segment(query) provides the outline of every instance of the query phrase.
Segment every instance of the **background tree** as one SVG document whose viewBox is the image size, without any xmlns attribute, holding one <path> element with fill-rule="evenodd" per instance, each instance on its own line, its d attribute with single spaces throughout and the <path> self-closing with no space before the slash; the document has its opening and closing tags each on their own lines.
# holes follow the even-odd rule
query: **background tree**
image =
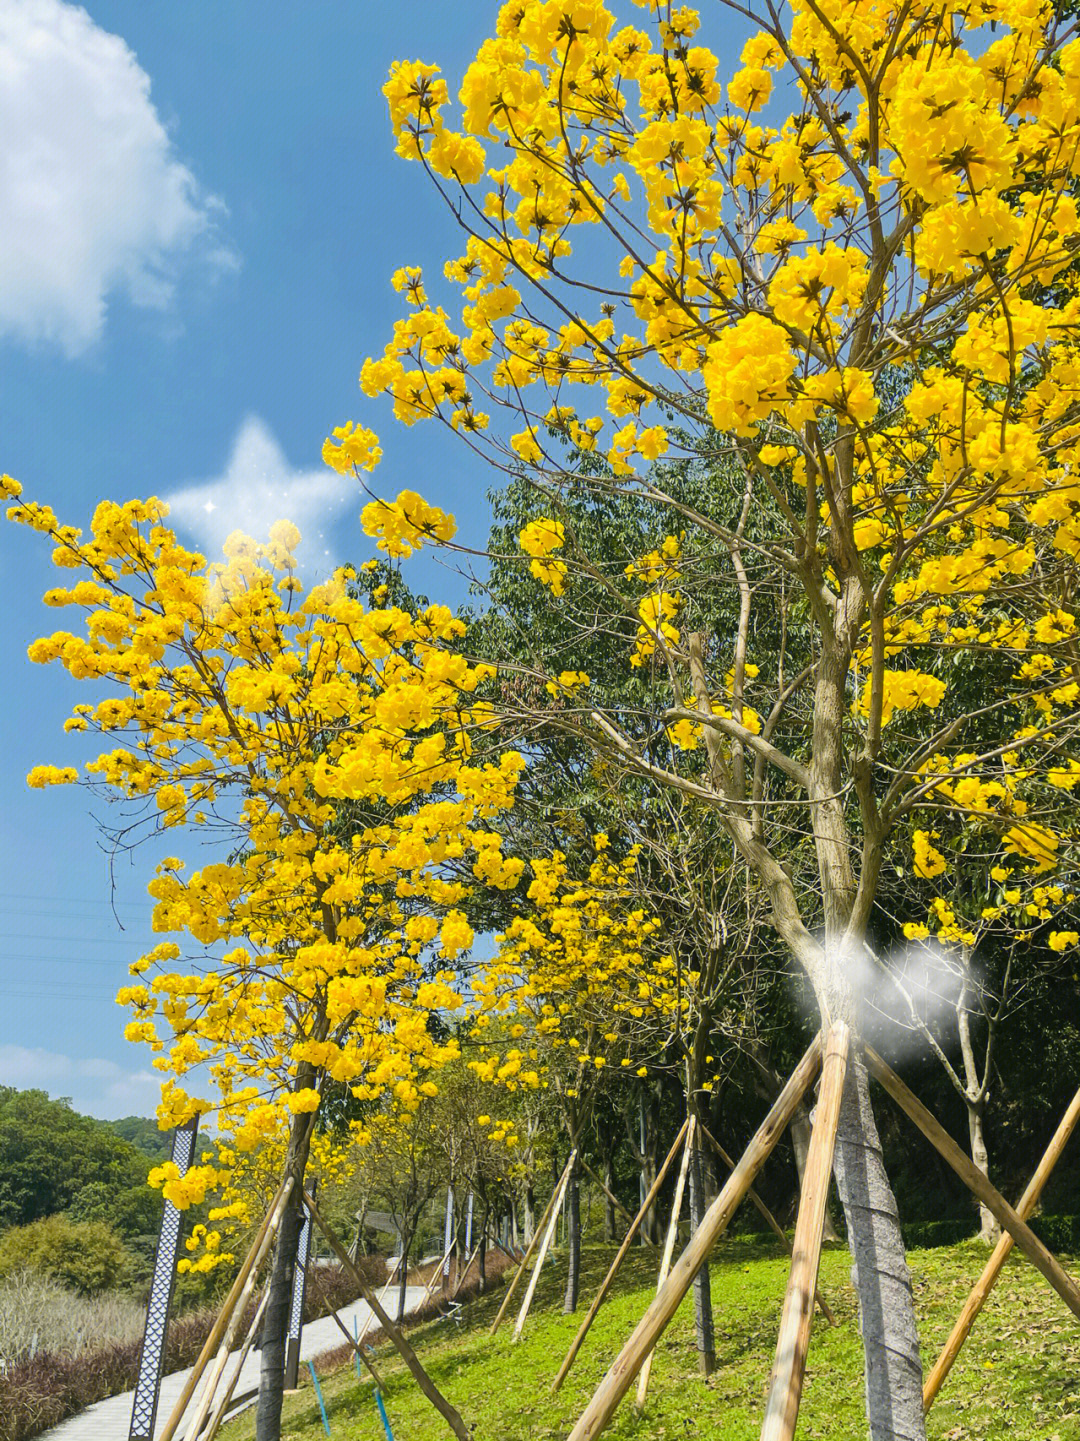
<svg viewBox="0 0 1080 1441">
<path fill-rule="evenodd" d="M 165 941 L 130 968 L 157 974 L 120 992 L 135 1014 L 127 1038 L 149 1043 L 165 1076 L 158 1123 L 172 1127 L 215 1104 L 183 1089 L 190 1071 L 217 1087 L 217 1124 L 238 1153 L 288 1138 L 283 1170 L 295 1183 L 280 1226 L 262 1340 L 263 1376 L 257 1426 L 260 1441 L 274 1441 L 279 1431 L 284 1340 L 300 1216 L 300 1194 L 324 1078 L 351 1085 L 361 1100 L 391 1090 L 401 1104 L 434 1087 L 425 1074 L 450 1053 L 429 1024 L 432 1014 L 460 1004 L 446 965 L 468 947 L 473 934 L 459 906 L 467 887 L 444 873 L 443 858 L 472 856 L 474 880 L 513 886 L 522 867 L 502 859 L 499 838 L 485 823 L 509 803 L 522 758 L 511 753 L 473 765 L 473 732 L 484 720 L 466 701 L 483 675 L 450 648 L 463 629 L 446 608 L 431 607 L 415 617 L 397 608 L 371 609 L 349 592 L 347 570 L 304 596 L 291 570 L 296 527 L 279 522 L 266 549 L 234 535 L 222 566 L 184 549 L 162 522 L 168 508 L 155 501 L 99 505 L 88 541 L 37 503 L 17 502 L 10 516 L 52 538 L 56 565 L 82 573 L 73 586 L 50 591 L 47 602 L 86 611 L 86 637 L 61 632 L 30 646 L 35 662 L 60 661 L 74 678 L 112 682 L 122 693 L 76 709 L 68 729 L 95 729 L 122 742 L 86 765 L 88 781 L 132 803 L 151 830 L 192 823 L 221 831 L 221 857 L 185 878 L 182 860 L 167 857 L 152 884 L 155 930 L 187 936 L 198 948 L 180 970 L 181 946 Z M 169 1161 L 155 1173 L 166 1197 L 185 1207 L 224 1179 L 213 1165 L 192 1166 L 182 1179 Z M 379 803 L 375 816 L 343 837 L 337 802 Z M 43 766 L 28 777 L 32 786 L 75 782 L 75 769 Z"/>
<path fill-rule="evenodd" d="M 470 234 L 448 273 L 465 291 L 459 323 L 428 302 L 419 272 L 398 275 L 413 311 L 361 377 L 367 393 L 392 395 L 399 419 L 440 418 L 503 468 L 521 465 L 551 502 L 549 516 L 521 533 L 534 578 L 561 596 L 597 568 L 558 510 L 568 488 L 643 490 L 672 512 L 671 535 L 712 551 L 739 606 L 734 630 L 714 635 L 699 620 L 685 562 L 673 578 L 638 570 L 636 665 L 655 655 L 667 674 L 668 702 L 655 719 L 705 746 L 706 771 L 658 762 L 618 715 L 579 706 L 572 721 L 601 752 L 716 809 L 737 852 L 769 899 L 771 924 L 811 980 L 822 1017 L 856 1020 L 851 961 L 866 948 L 881 874 L 911 816 L 969 809 L 949 782 L 991 778 L 1003 753 L 1022 754 L 1024 814 L 1005 795 L 993 809 L 996 846 L 1018 860 L 1028 888 L 1064 857 L 1068 837 L 1042 821 L 1037 794 L 1070 747 L 1077 696 L 1068 602 L 1077 547 L 1070 468 L 1076 400 L 1070 297 L 1047 297 L 1047 284 L 1068 267 L 1079 223 L 1072 191 L 1079 49 L 1067 19 L 998 2 L 974 14 L 941 7 L 835 16 L 808 2 L 759 16 L 724 96 L 716 55 L 694 40 L 700 16 L 651 0 L 655 31 L 625 26 L 594 0 L 525 3 L 500 12 L 497 40 L 483 47 L 463 80 L 460 131 L 447 124 L 448 87 L 431 64 L 400 63 L 385 88 L 401 152 L 421 161 Z M 871 1432 L 876 1436 L 924 1436 L 917 1337 L 895 1205 L 884 1170 L 863 1067 L 856 1053 L 842 1110 L 836 1167 L 860 1289 Z M 704 455 L 727 451 L 739 477 L 719 505 L 685 506 L 635 469 L 676 446 Z M 933 714 L 950 684 L 939 661 L 988 646 L 1013 658 L 1000 693 L 942 727 Z M 610 419 L 619 426 L 603 443 L 606 476 L 569 468 L 544 438 L 554 422 L 584 449 Z M 802 618 L 807 642 L 760 664 L 758 625 L 779 613 Z M 399 512 L 376 502 L 364 514 L 370 533 L 393 535 Z M 579 385 L 601 395 L 608 414 L 578 414 Z M 573 226 L 593 225 L 597 243 L 572 248 Z M 571 669 L 564 648 L 558 664 L 537 667 L 542 682 Z M 540 692 L 518 711 L 526 723 L 542 710 Z M 769 103 L 776 81 L 775 124 L 754 118 Z M 483 141 L 507 147 L 491 170 Z M 804 837 L 800 858 L 788 855 L 793 829 Z M 486 403 L 509 419 L 493 427 Z"/>
</svg>

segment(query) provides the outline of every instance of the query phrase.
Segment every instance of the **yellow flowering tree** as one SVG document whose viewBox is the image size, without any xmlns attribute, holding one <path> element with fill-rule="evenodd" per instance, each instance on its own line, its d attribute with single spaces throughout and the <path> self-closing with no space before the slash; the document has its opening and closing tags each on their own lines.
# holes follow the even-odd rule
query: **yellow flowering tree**
<svg viewBox="0 0 1080 1441">
<path fill-rule="evenodd" d="M 108 685 L 115 693 L 76 708 L 67 729 L 96 731 L 116 744 L 85 765 L 85 782 L 116 798 L 154 831 L 189 825 L 218 835 L 220 857 L 187 875 L 180 859 L 165 859 L 151 885 L 154 930 L 184 939 L 162 942 L 130 967 L 137 978 L 118 998 L 136 1013 L 126 1035 L 150 1046 L 163 1079 L 159 1124 L 178 1125 L 195 1112 L 213 1110 L 225 1145 L 216 1160 L 178 1177 L 169 1163 L 155 1174 L 166 1195 L 182 1207 L 227 1184 L 229 1156 L 277 1146 L 297 1185 L 280 1230 L 262 1348 L 272 1356 L 260 1401 L 260 1435 L 276 1431 L 280 1409 L 280 1365 L 302 1182 L 324 1083 L 346 1084 L 360 1100 L 390 1094 L 406 1112 L 435 1087 L 428 1075 L 457 1051 L 429 1024 L 433 1015 L 460 1006 L 453 964 L 473 940 L 462 906 L 471 883 L 513 886 L 522 863 L 504 860 L 491 820 L 509 805 L 523 760 L 512 752 L 485 761 L 474 750 L 488 719 L 473 693 L 486 672 L 454 652 L 463 626 L 442 606 L 411 613 L 363 603 L 347 570 L 305 593 L 292 570 L 298 531 L 285 521 L 274 526 L 267 546 L 234 535 L 220 565 L 180 546 L 160 502 L 101 503 L 86 537 L 38 503 L 20 500 L 18 484 L 5 477 L 12 519 L 46 535 L 70 583 L 46 593 L 46 604 L 83 612 L 84 633 L 60 632 L 33 642 L 31 660 L 61 663 L 73 678 Z M 75 782 L 77 770 L 45 766 L 30 773 L 31 786 Z"/>
<path fill-rule="evenodd" d="M 400 153 L 424 167 L 468 233 L 445 278 L 463 292 L 452 313 L 427 297 L 424 277 L 408 270 L 400 283 L 410 311 L 360 377 L 367 395 L 389 395 L 400 421 L 441 420 L 502 469 L 526 475 L 549 502 L 547 527 L 522 536 L 536 582 L 570 595 L 576 574 L 596 572 L 559 510 L 568 488 L 587 487 L 600 508 L 614 489 L 644 491 L 673 512 L 670 531 L 709 545 L 739 606 L 736 626 L 713 634 L 697 625 L 690 587 L 648 568 L 629 662 L 654 668 L 666 691 L 655 719 L 680 729 L 690 761 L 670 764 L 599 707 L 577 717 L 583 733 L 623 764 L 718 810 L 737 854 L 769 898 L 772 925 L 810 978 L 823 1016 L 855 1018 L 850 958 L 863 952 L 886 858 L 909 822 L 967 815 L 965 799 L 941 783 L 992 777 L 1006 753 L 1019 755 L 1027 810 L 1021 818 L 1002 796 L 989 826 L 1028 876 L 1064 863 L 1070 836 L 1039 815 L 1050 772 L 1069 766 L 1078 698 L 1069 599 L 1080 541 L 1080 498 L 1074 480 L 1078 383 L 1074 254 L 1080 219 L 1073 195 L 1080 121 L 1080 42 L 1055 8 L 1026 0 L 989 0 L 976 8 L 798 1 L 753 17 L 738 69 L 725 77 L 692 8 L 647 0 L 624 16 L 600 0 L 512 0 L 463 78 L 458 111 L 435 65 L 409 61 L 396 66 L 385 89 Z M 860 1287 L 872 1435 L 924 1436 L 917 1337 L 895 1206 L 881 1160 L 863 1067 L 856 1058 L 843 1108 L 835 1165 Z M 675 454 L 733 462 L 721 494 L 692 506 L 670 496 L 649 466 Z M 1001 688 L 964 710 L 945 704 L 958 657 L 1000 656 Z M 804 643 L 780 648 L 767 669 L 754 653 L 757 626 L 780 611 L 804 623 Z M 797 826 L 814 865 L 784 866 L 784 844 Z M 544 678 L 581 669 L 564 650 Z"/>
<path fill-rule="evenodd" d="M 597 856 L 582 881 L 571 875 L 564 853 L 532 858 L 533 878 L 526 892 L 530 910 L 514 918 L 499 939 L 497 954 L 482 969 L 475 982 L 478 1012 L 474 1025 L 482 1055 L 468 1064 L 480 1078 L 513 1089 L 548 1089 L 557 1098 L 570 1148 L 580 1148 L 602 1092 L 620 1086 L 620 1076 L 647 1074 L 647 1062 L 665 1051 L 680 1014 L 690 1009 L 673 959 L 655 944 L 661 922 L 635 905 L 631 884 L 639 862 L 636 848 L 621 861 L 610 859 L 606 835 L 595 837 Z M 580 1271 L 579 1166 L 574 1166 L 566 1195 L 569 1272 L 564 1311 L 576 1309 Z M 484 1039 L 495 1020 L 502 1020 L 503 1044 L 488 1045 Z"/>
</svg>

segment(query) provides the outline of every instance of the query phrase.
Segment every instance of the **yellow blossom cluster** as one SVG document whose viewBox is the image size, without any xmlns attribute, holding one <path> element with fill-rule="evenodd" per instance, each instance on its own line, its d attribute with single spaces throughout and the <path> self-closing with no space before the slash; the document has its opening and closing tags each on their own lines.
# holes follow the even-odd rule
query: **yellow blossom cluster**
<svg viewBox="0 0 1080 1441">
<path fill-rule="evenodd" d="M 181 945 L 166 938 L 130 967 L 135 979 L 118 998 L 133 1014 L 126 1035 L 150 1046 L 163 1081 L 159 1123 L 171 1127 L 211 1107 L 234 1155 L 255 1152 L 309 1120 L 327 1077 L 367 1100 L 388 1093 L 405 1109 L 416 1105 L 431 1072 L 456 1053 L 456 1043 L 439 1041 L 429 1018 L 462 1006 L 454 963 L 474 940 L 463 906 L 473 885 L 513 888 L 523 864 L 504 855 L 494 820 L 510 806 L 524 761 L 517 752 L 479 753 L 489 717 L 474 692 L 493 673 L 454 651 L 464 626 L 447 608 L 435 604 L 416 613 L 367 603 L 349 569 L 304 593 L 291 571 L 299 533 L 286 522 L 274 527 L 269 545 L 231 536 L 223 563 L 211 564 L 179 543 L 160 500 L 99 505 L 88 536 L 59 524 L 8 484 L 12 519 L 50 535 L 57 565 L 86 577 L 49 595 L 50 604 L 82 611 L 85 626 L 33 642 L 31 659 L 62 664 L 71 676 L 113 688 L 112 696 L 74 707 L 75 728 L 100 733 L 110 744 L 85 767 L 87 781 L 118 796 L 163 829 L 204 823 L 226 830 L 222 854 L 189 873 L 179 856 L 166 857 L 150 885 L 155 932 L 184 938 L 196 952 L 181 966 Z M 187 1206 L 222 1186 L 221 1168 L 194 1167 L 181 1179 L 166 1165 L 153 1178 L 175 1204 Z M 76 770 L 45 767 L 31 774 L 31 784 L 75 782 Z M 192 1072 L 199 1088 L 213 1083 L 214 1102 L 184 1088 Z"/>
</svg>

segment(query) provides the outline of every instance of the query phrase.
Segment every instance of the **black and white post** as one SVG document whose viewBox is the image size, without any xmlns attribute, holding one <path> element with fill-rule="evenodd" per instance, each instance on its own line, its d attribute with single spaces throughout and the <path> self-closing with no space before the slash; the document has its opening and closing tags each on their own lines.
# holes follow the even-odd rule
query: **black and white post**
<svg viewBox="0 0 1080 1441">
<path fill-rule="evenodd" d="M 293 1278 L 293 1285 L 286 1350 L 284 1386 L 286 1390 L 297 1390 L 298 1384 L 301 1339 L 307 1279 L 312 1237 L 312 1219 L 305 1205 L 303 1222 L 298 1241 L 297 1254 Z M 317 1179 L 310 1186 L 311 1195 L 316 1195 Z"/>
<path fill-rule="evenodd" d="M 168 1200 L 164 1206 L 156 1252 L 143 1339 L 139 1360 L 128 1441 L 153 1441 L 166 1336 L 175 1283 L 177 1262 L 183 1226 L 183 1213 Z M 185 1175 L 194 1158 L 198 1121 L 198 1116 L 173 1132 L 172 1159 L 181 1177 Z"/>
</svg>

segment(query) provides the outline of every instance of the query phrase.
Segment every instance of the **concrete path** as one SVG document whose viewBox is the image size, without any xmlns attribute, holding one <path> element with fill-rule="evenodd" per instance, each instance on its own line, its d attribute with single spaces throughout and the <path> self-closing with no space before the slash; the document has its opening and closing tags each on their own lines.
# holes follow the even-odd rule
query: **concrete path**
<svg viewBox="0 0 1080 1441">
<path fill-rule="evenodd" d="M 134 1392 L 128 1391 L 100 1401 L 42 1434 L 41 1441 L 127 1441 Z M 301 1359 L 307 1361 L 346 1343 L 332 1317 L 328 1315 L 306 1325 L 302 1333 Z M 160 1435 L 190 1373 L 189 1368 L 163 1377 L 154 1434 Z M 258 1386 L 260 1363 L 259 1352 L 252 1351 L 246 1360 L 234 1393 L 238 1396 Z M 370 1310 L 364 1301 L 357 1301 L 337 1312 L 352 1335 L 354 1319 L 362 1332 Z M 408 1286 L 406 1294 L 406 1313 L 414 1311 L 425 1295 L 424 1287 Z M 389 1306 L 396 1302 L 396 1286 L 383 1304 Z M 224 1376 L 230 1377 L 235 1362 L 231 1359 Z M 181 1425 L 178 1435 L 182 1439 L 185 1433 Z M 189 1405 L 188 1414 L 194 1416 L 193 1407 Z"/>
</svg>

